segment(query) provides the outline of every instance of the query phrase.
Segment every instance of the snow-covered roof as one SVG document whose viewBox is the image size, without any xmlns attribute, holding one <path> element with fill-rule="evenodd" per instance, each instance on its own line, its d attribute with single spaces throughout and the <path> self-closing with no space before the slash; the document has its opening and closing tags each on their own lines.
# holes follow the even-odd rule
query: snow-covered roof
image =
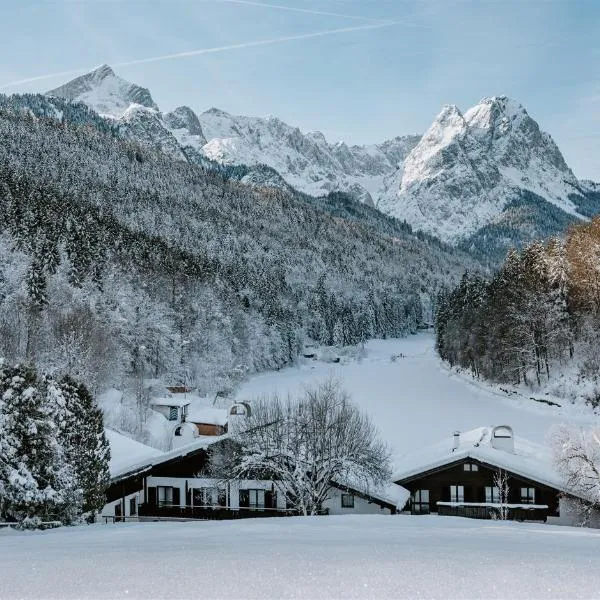
<svg viewBox="0 0 600 600">
<path fill-rule="evenodd" d="M 128 469 L 129 465 L 143 461 L 147 461 L 163 454 L 161 451 L 141 443 L 130 438 L 111 429 L 106 429 L 105 433 L 110 445 L 111 456 L 109 468 L 112 477 L 121 472 Z"/>
<path fill-rule="evenodd" d="M 125 476 L 133 475 L 148 470 L 154 466 L 167 462 L 173 459 L 186 456 L 199 450 L 204 449 L 215 443 L 223 440 L 227 438 L 227 434 L 219 436 L 200 436 L 190 443 L 167 452 L 156 451 L 157 454 L 138 461 L 133 461 L 122 465 L 120 469 L 111 470 L 111 476 L 113 480 L 118 480 Z"/>
<path fill-rule="evenodd" d="M 395 507 L 399 510 L 403 508 L 410 496 L 410 492 L 405 488 L 400 485 L 390 482 L 386 484 L 378 486 L 369 485 L 364 482 L 360 482 L 353 479 L 341 479 L 333 481 L 336 486 L 342 488 L 347 488 L 356 492 L 380 501 Z"/>
<path fill-rule="evenodd" d="M 150 402 L 151 405 L 156 406 L 182 407 L 191 404 L 191 399 L 185 395 L 178 395 L 168 397 L 156 398 L 151 399 Z"/>
<path fill-rule="evenodd" d="M 197 407 L 199 408 L 191 408 L 188 412 L 187 421 L 199 424 L 207 424 L 223 426 L 227 424 L 228 418 L 228 410 L 219 408 Z"/>
<path fill-rule="evenodd" d="M 563 481 L 553 466 L 551 453 L 549 448 L 520 437 L 513 436 L 514 442 L 514 452 L 492 447 L 492 435 L 493 427 L 480 427 L 460 434 L 458 445 L 454 450 L 454 436 L 450 435 L 437 443 L 404 456 L 396 464 L 396 471 L 391 478 L 400 484 L 422 473 L 468 458 L 504 469 L 521 476 L 562 491 L 568 492 Z"/>
</svg>

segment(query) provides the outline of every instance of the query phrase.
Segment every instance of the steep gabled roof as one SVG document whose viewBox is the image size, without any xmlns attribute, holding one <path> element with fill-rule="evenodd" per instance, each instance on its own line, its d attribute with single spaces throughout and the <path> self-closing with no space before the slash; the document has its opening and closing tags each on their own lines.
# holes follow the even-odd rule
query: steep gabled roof
<svg viewBox="0 0 600 600">
<path fill-rule="evenodd" d="M 148 471 L 154 467 L 172 461 L 197 453 L 204 450 L 213 444 L 228 438 L 228 434 L 218 436 L 200 436 L 191 443 L 172 450 L 167 452 L 158 452 L 158 454 L 141 461 L 133 461 L 127 465 L 113 471 L 111 469 L 111 481 L 114 482 L 134 476 Z"/>
<path fill-rule="evenodd" d="M 555 469 L 549 448 L 520 437 L 514 437 L 514 453 L 493 447 L 491 441 L 492 427 L 481 427 L 460 434 L 458 447 L 453 449 L 453 436 L 449 436 L 437 443 L 405 456 L 396 463 L 396 471 L 392 477 L 393 481 L 401 485 L 417 478 L 428 472 L 443 468 L 470 458 L 493 467 L 504 469 L 522 477 L 565 492 L 573 493 L 565 488 L 565 484 Z"/>
<path fill-rule="evenodd" d="M 141 443 L 129 437 L 114 430 L 106 428 L 105 433 L 110 445 L 111 457 L 109 466 L 111 477 L 113 477 L 124 470 L 128 470 L 130 465 L 141 462 L 146 462 L 162 455 L 161 451 Z"/>
</svg>

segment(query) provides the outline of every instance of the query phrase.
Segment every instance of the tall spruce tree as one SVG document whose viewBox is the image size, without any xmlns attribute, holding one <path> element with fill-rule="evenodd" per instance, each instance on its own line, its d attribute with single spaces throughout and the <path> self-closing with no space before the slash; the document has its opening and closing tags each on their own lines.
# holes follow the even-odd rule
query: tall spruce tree
<svg viewBox="0 0 600 600">
<path fill-rule="evenodd" d="M 69 523 L 76 519 L 79 495 L 72 468 L 66 460 L 65 452 L 58 439 L 57 428 L 47 401 L 46 388 L 33 368 L 20 365 L 3 369 L 0 390 L 2 397 L 2 412 L 6 427 L 2 435 L 11 447 L 12 462 L 7 466 L 10 471 L 8 482 L 11 493 L 5 498 L 3 510 L 7 516 L 19 521 L 34 519 L 43 520 L 58 520 Z M 23 478 L 20 482 L 19 475 Z"/>
<path fill-rule="evenodd" d="M 110 479 L 109 471 L 110 449 L 104 430 L 102 414 L 95 401 L 85 386 L 77 382 L 69 376 L 65 376 L 59 383 L 47 377 L 46 382 L 48 394 L 52 401 L 58 426 L 58 436 L 65 453 L 65 458 L 73 470 L 77 484 L 82 493 L 82 510 L 84 514 L 90 514 L 101 509 L 105 503 L 105 491 Z"/>
</svg>

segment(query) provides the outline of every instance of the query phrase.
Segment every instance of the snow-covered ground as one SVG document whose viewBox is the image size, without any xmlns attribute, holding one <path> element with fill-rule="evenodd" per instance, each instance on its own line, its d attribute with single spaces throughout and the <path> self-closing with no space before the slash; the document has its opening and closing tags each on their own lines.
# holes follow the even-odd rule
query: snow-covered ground
<svg viewBox="0 0 600 600">
<path fill-rule="evenodd" d="M 237 399 L 250 399 L 262 395 L 298 393 L 306 386 L 316 383 L 331 376 L 339 380 L 355 402 L 371 415 L 382 434 L 383 439 L 391 445 L 396 459 L 408 453 L 436 442 L 456 430 L 465 431 L 481 426 L 506 424 L 512 426 L 516 435 L 544 445 L 551 425 L 563 422 L 574 421 L 583 423 L 600 422 L 600 418 L 586 406 L 574 406 L 565 401 L 561 407 L 550 406 L 531 400 L 530 395 L 516 394 L 509 395 L 489 386 L 453 372 L 443 365 L 435 352 L 433 333 L 424 332 L 401 339 L 370 341 L 366 346 L 366 357 L 361 360 L 343 359 L 337 364 L 305 359 L 300 366 L 254 376 L 241 387 L 237 395 Z"/>
<path fill-rule="evenodd" d="M 139 523 L 86 526 L 34 533 L 0 531 L 0 598 L 412 598 L 597 598 L 600 585 L 598 558 L 600 532 L 596 530 L 430 516 L 332 516 L 189 523 Z"/>
</svg>

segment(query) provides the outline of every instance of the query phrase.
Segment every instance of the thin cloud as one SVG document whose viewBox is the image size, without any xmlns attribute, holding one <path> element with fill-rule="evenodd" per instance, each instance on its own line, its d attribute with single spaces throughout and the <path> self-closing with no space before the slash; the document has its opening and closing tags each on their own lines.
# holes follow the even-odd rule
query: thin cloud
<svg viewBox="0 0 600 600">
<path fill-rule="evenodd" d="M 272 38 L 261 40 L 194 50 L 113 63 L 113 67 L 126 67 L 149 63 L 180 59 L 202 55 L 236 50 L 254 47 L 270 45 L 292 41 L 303 40 L 364 30 L 377 29 L 401 24 L 400 22 L 388 21 L 383 22 L 333 29 L 310 33 Z M 13 81 L 2 85 L 0 89 L 5 89 L 39 81 L 85 73 L 93 68 L 89 67 L 55 73 L 36 76 Z"/>
</svg>

